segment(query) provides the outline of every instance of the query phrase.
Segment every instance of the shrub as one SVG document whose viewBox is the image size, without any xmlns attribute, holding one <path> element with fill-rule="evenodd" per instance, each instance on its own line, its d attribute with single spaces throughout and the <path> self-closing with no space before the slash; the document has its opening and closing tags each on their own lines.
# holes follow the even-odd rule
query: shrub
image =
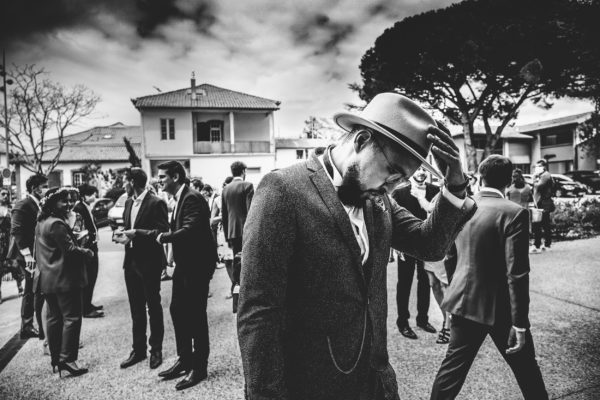
<svg viewBox="0 0 600 400">
<path fill-rule="evenodd" d="M 588 237 L 600 234 L 600 200 L 593 198 L 584 198 L 573 202 L 557 202 L 556 209 L 552 214 L 553 226 L 553 235 L 558 239 L 575 239 Z"/>
</svg>

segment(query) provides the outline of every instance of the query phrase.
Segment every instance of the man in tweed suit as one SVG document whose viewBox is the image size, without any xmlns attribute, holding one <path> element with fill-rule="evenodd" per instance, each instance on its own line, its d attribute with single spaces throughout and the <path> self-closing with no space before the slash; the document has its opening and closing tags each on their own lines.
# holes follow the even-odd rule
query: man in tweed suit
<svg viewBox="0 0 600 400">
<path fill-rule="evenodd" d="M 386 277 L 390 247 L 425 260 L 441 260 L 460 229 L 476 208 L 472 199 L 466 198 L 466 180 L 460 164 L 458 150 L 449 135 L 435 126 L 436 122 L 414 102 L 397 94 L 387 93 L 376 96 L 360 115 L 338 114 L 334 119 L 348 132 L 338 144 L 302 163 L 266 175 L 257 188 L 244 231 L 241 285 L 238 314 L 238 332 L 248 398 L 253 400 L 398 399 L 396 376 L 388 361 L 386 331 L 387 306 Z M 385 193 L 407 178 L 422 164 L 430 170 L 435 170 L 424 159 L 431 148 L 448 183 L 427 221 L 421 221 L 389 199 Z"/>
</svg>

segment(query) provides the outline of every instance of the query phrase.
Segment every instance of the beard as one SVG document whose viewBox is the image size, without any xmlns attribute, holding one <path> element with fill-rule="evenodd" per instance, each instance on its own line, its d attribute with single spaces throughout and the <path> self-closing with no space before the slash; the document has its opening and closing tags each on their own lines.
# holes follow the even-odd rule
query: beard
<svg viewBox="0 0 600 400">
<path fill-rule="evenodd" d="M 356 163 L 348 167 L 343 177 L 342 185 L 338 187 L 338 196 L 342 203 L 348 206 L 362 207 L 366 198 L 367 198 L 371 195 L 371 191 L 365 191 L 360 188 L 360 169 Z"/>
</svg>

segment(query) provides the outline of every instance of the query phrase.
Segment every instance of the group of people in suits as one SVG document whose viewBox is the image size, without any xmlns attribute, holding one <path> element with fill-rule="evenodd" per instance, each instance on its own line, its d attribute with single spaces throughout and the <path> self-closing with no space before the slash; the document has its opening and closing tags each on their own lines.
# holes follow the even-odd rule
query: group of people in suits
<svg viewBox="0 0 600 400">
<path fill-rule="evenodd" d="M 480 164 L 481 190 L 475 197 L 468 194 L 469 179 L 463 171 L 458 150 L 447 129 L 413 101 L 397 93 L 383 93 L 375 96 L 360 114 L 338 113 L 333 120 L 347 132 L 339 142 L 304 162 L 267 174 L 258 186 L 244 227 L 238 322 L 238 333 L 248 399 L 399 399 L 397 379 L 387 354 L 387 266 L 391 247 L 402 253 L 406 276 L 399 279 L 399 290 L 411 280 L 418 261 L 437 262 L 455 249 L 454 270 L 440 307 L 450 314 L 448 350 L 433 384 L 431 399 L 453 399 L 458 395 L 479 348 L 488 333 L 513 371 L 525 399 L 548 399 L 535 354 L 528 315 L 529 305 L 528 212 L 504 197 L 504 190 L 510 183 L 513 166 L 505 156 L 491 156 Z M 436 197 L 430 192 L 426 213 L 419 218 L 388 196 L 396 186 L 409 179 L 421 165 L 445 181 Z M 408 335 L 408 312 L 400 307 L 406 300 L 399 296 L 398 327 Z M 416 319 L 420 327 L 429 327 L 423 309 Z M 424 159 L 431 150 L 438 170 Z"/>
<path fill-rule="evenodd" d="M 164 334 L 164 326 L 160 294 L 160 278 L 164 254 L 163 245 L 168 244 L 172 246 L 175 269 L 172 279 L 172 293 L 170 311 L 175 333 L 177 360 L 172 366 L 157 375 L 166 381 L 184 376 L 175 386 L 179 391 L 193 386 L 207 378 L 208 359 L 210 350 L 207 314 L 208 289 L 218 260 L 216 243 L 211 230 L 209 205 L 201 193 L 189 187 L 185 169 L 180 162 L 169 161 L 158 165 L 158 178 L 163 191 L 173 196 L 175 203 L 170 222 L 165 202 L 146 189 L 147 175 L 142 169 L 132 167 L 125 179 L 125 186 L 130 198 L 126 201 L 124 213 L 125 230 L 115 231 L 113 239 L 125 246 L 124 272 L 132 319 L 132 350 L 128 358 L 121 363 L 121 368 L 127 368 L 146 359 L 147 340 L 146 333 L 146 309 L 150 322 L 150 368 L 154 369 L 162 365 L 162 345 Z"/>
</svg>

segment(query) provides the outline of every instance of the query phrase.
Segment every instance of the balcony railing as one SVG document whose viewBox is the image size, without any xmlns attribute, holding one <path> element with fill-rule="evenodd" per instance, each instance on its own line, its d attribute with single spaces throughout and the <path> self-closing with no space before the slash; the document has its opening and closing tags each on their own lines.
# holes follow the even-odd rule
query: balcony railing
<svg viewBox="0 0 600 400">
<path fill-rule="evenodd" d="M 230 142 L 220 142 L 196 141 L 194 144 L 194 154 L 212 154 L 235 153 L 270 153 L 270 141 L 237 141 L 233 144 Z"/>
</svg>

